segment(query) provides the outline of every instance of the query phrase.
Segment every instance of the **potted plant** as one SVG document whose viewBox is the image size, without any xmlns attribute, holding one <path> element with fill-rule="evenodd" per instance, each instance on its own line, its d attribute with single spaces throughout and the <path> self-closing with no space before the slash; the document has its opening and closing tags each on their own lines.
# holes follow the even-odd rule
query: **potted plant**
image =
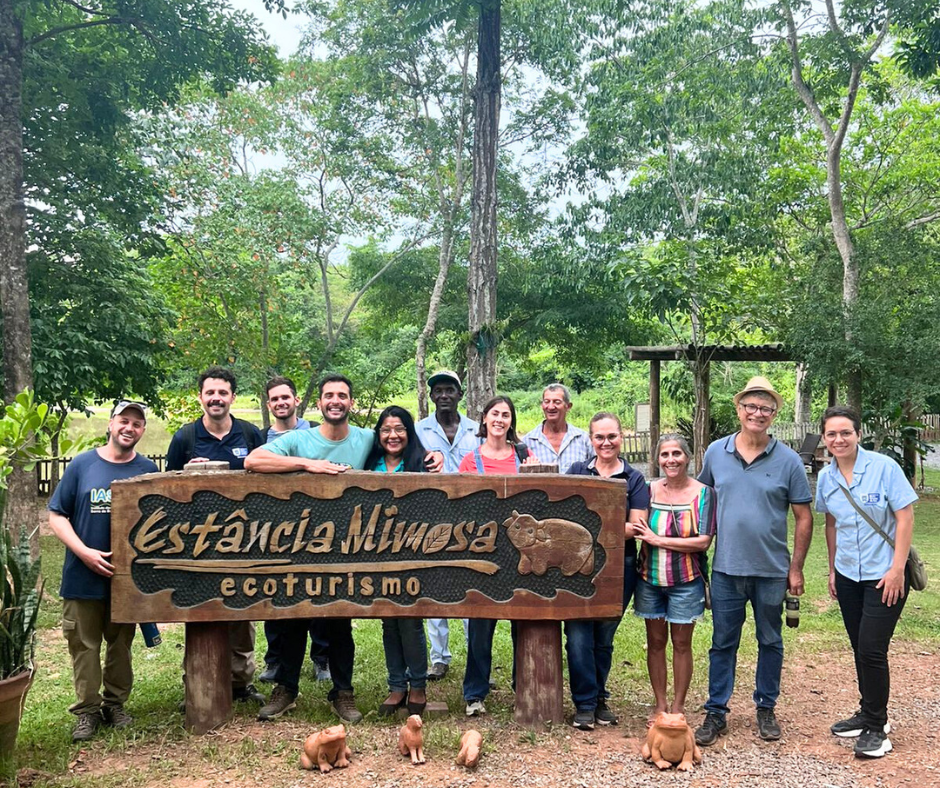
<svg viewBox="0 0 940 788">
<path fill-rule="evenodd" d="M 42 581 L 40 577 L 40 559 L 30 555 L 30 536 L 24 528 L 20 529 L 19 539 L 15 541 L 10 531 L 0 527 L 0 601 L 2 605 L 0 609 L 0 759 L 8 758 L 13 752 L 27 692 L 32 681 L 37 619 L 42 591 Z"/>
</svg>

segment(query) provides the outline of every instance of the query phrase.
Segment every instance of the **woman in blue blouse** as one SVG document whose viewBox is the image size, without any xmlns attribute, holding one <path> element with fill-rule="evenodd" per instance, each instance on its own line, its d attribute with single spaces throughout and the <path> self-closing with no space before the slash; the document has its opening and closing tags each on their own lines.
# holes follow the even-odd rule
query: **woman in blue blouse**
<svg viewBox="0 0 940 788">
<path fill-rule="evenodd" d="M 422 714 L 426 706 L 427 650 L 422 618 L 388 618 L 382 620 L 384 646 L 390 695 L 379 707 L 379 715 L 392 716 L 399 707 L 407 706 L 409 714 Z M 393 405 L 384 409 L 379 416 L 375 429 L 374 446 L 365 466 L 367 470 L 390 473 L 403 472 L 425 472 L 427 454 L 417 436 L 413 418 L 406 409 Z"/>
<path fill-rule="evenodd" d="M 858 757 L 881 757 L 892 749 L 887 713 L 890 682 L 887 652 L 910 587 L 905 569 L 913 531 L 913 502 L 918 499 L 898 464 L 891 458 L 859 447 L 861 425 L 858 413 L 841 405 L 828 408 L 822 418 L 823 440 L 834 461 L 818 475 L 815 509 L 825 514 L 825 529 L 829 560 L 829 594 L 838 601 L 854 654 L 861 701 L 859 712 L 830 726 L 832 734 L 842 737 L 858 737 L 854 750 Z M 868 523 L 870 518 L 893 542 L 892 546 Z"/>
</svg>

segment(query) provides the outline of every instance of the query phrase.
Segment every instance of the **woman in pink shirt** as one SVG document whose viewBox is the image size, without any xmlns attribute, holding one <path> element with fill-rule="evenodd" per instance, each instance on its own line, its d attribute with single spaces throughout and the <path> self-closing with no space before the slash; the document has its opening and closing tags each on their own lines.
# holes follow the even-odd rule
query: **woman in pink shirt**
<svg viewBox="0 0 940 788">
<path fill-rule="evenodd" d="M 499 395 L 486 403 L 482 410 L 479 435 L 485 442 L 464 457 L 459 467 L 460 473 L 495 474 L 517 474 L 519 466 L 528 460 L 528 450 L 519 441 L 516 431 L 516 413 L 511 398 Z M 489 619 L 470 619 L 468 627 L 468 655 L 463 688 L 466 705 L 466 716 L 478 716 L 486 713 L 484 702 L 490 688 L 489 682 L 492 660 L 492 643 L 497 621 Z"/>
</svg>

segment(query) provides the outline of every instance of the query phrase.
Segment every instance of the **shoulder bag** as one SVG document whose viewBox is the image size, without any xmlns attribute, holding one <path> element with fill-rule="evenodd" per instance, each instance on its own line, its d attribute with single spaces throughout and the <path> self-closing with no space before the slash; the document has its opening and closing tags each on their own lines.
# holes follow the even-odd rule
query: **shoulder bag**
<svg viewBox="0 0 940 788">
<path fill-rule="evenodd" d="M 906 566 L 911 590 L 922 591 L 927 587 L 928 581 L 925 564 L 916 551 L 912 544 L 909 550 Z M 872 528 L 888 543 L 891 548 L 895 550 L 895 543 L 859 505 L 851 494 L 843 485 L 839 484 L 840 488 L 853 507 Z"/>
</svg>

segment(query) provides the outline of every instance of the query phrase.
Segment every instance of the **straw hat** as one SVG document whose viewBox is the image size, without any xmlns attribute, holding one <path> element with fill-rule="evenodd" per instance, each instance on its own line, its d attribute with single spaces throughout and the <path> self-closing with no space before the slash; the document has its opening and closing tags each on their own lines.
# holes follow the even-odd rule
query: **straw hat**
<svg viewBox="0 0 940 788">
<path fill-rule="evenodd" d="M 782 409 L 784 402 L 782 397 L 774 388 L 768 379 L 762 376 L 754 376 L 748 382 L 744 389 L 734 395 L 733 401 L 736 407 L 743 396 L 751 393 L 760 392 L 768 394 L 774 399 L 778 410 Z"/>
</svg>

